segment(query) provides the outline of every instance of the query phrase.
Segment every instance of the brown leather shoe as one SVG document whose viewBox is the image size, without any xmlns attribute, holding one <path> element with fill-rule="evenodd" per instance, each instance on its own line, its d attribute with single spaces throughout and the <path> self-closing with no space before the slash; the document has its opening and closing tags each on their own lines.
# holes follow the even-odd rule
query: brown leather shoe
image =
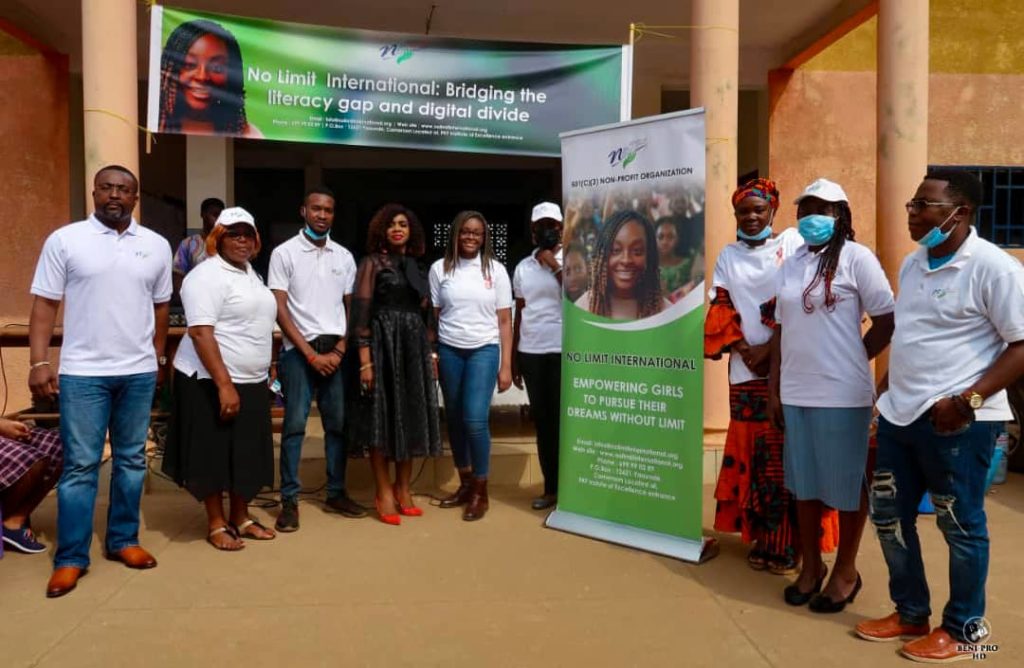
<svg viewBox="0 0 1024 668">
<path fill-rule="evenodd" d="M 86 575 L 88 570 L 76 567 L 59 567 L 54 570 L 48 583 L 46 593 L 47 598 L 54 598 L 62 596 L 70 592 L 76 588 L 78 580 Z"/>
<path fill-rule="evenodd" d="M 970 660 L 974 657 L 971 652 L 958 651 L 958 645 L 964 645 L 955 639 L 944 629 L 940 627 L 932 631 L 929 635 L 906 643 L 900 651 L 903 656 L 916 662 L 929 663 L 949 663 L 957 661 Z"/>
<path fill-rule="evenodd" d="M 864 621 L 855 626 L 855 633 L 864 640 L 880 642 L 892 641 L 898 639 L 924 636 L 928 635 L 930 628 L 927 622 L 923 624 L 916 625 L 906 624 L 902 622 L 898 613 L 894 613 L 884 618 Z"/>
<path fill-rule="evenodd" d="M 474 478 L 472 484 L 469 502 L 463 513 L 463 520 L 468 521 L 474 521 L 483 518 L 489 508 L 489 504 L 486 478 Z"/>
<path fill-rule="evenodd" d="M 147 569 L 157 567 L 157 561 L 153 556 L 140 546 L 131 546 L 114 553 L 107 553 L 106 558 L 112 561 L 118 561 L 133 569 Z"/>
<path fill-rule="evenodd" d="M 441 500 L 440 505 L 441 508 L 452 508 L 464 505 L 469 502 L 471 491 L 472 473 L 471 469 L 458 469 L 460 484 L 455 492 Z"/>
</svg>

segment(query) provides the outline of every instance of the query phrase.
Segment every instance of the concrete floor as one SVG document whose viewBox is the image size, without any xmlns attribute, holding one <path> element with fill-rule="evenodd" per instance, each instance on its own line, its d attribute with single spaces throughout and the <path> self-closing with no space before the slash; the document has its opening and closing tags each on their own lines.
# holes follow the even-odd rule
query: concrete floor
<svg viewBox="0 0 1024 668">
<path fill-rule="evenodd" d="M 696 566 L 541 528 L 542 516 L 527 507 L 537 488 L 496 488 L 490 513 L 481 523 L 463 523 L 457 511 L 428 507 L 425 515 L 391 528 L 371 517 L 355 521 L 326 513 L 312 500 L 301 504 L 302 530 L 233 554 L 217 552 L 206 544 L 202 510 L 183 493 L 163 490 L 144 497 L 142 543 L 161 560 L 158 569 L 140 572 L 103 560 L 94 540 L 92 569 L 73 594 L 50 601 L 42 595 L 50 570 L 48 555 L 25 556 L 8 552 L 0 563 L 0 663 L 4 666 L 269 666 L 740 666 L 908 666 L 896 653 L 899 644 L 870 644 L 849 635 L 858 620 L 889 613 L 885 569 L 876 539 L 868 529 L 860 554 L 865 587 L 854 605 L 836 616 L 818 616 L 782 603 L 783 578 L 747 569 L 744 548 L 734 536 L 721 537 L 721 556 L 704 565 Z M 1024 476 L 1014 475 L 988 499 L 993 538 L 988 613 L 1000 650 L 989 658 L 1002 666 L 1024 665 L 1024 617 L 1020 603 L 1024 588 L 1019 562 L 1024 552 Z M 925 518 L 922 532 L 937 610 L 945 599 L 945 546 L 931 519 Z M 49 497 L 34 518 L 43 540 L 52 544 L 56 500 Z M 705 487 L 705 525 L 711 525 L 711 487 Z M 97 509 L 97 528 L 101 532 L 105 506 Z M 255 515 L 270 523 L 271 513 L 256 509 Z M 369 503 L 367 492 L 355 496 Z"/>
</svg>

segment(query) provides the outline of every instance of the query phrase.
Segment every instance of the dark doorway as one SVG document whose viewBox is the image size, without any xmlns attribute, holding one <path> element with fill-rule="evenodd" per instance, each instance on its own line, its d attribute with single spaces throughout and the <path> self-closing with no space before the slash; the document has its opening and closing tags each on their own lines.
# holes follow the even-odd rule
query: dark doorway
<svg viewBox="0 0 1024 668">
<path fill-rule="evenodd" d="M 507 170 L 495 169 L 393 169 L 381 170 L 325 169 L 323 175 L 326 184 L 338 194 L 337 217 L 332 237 L 353 251 L 358 256 L 362 255 L 365 245 L 367 225 L 374 212 L 387 202 L 398 202 L 415 211 L 425 228 L 428 244 L 427 259 L 432 260 L 442 256 L 448 226 L 457 212 L 468 209 L 480 211 L 492 226 L 497 254 L 511 271 L 515 264 L 532 249 L 528 229 L 529 215 L 533 205 L 543 200 L 559 201 L 559 161 L 546 159 L 547 168 Z"/>
</svg>

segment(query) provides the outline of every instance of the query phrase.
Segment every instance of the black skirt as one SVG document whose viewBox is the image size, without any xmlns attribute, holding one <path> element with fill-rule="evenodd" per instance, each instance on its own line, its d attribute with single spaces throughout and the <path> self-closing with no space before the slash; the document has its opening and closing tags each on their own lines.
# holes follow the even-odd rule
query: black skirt
<svg viewBox="0 0 1024 668">
<path fill-rule="evenodd" d="M 273 485 L 274 463 L 269 391 L 265 383 L 235 384 L 240 400 L 239 414 L 233 420 L 221 421 L 218 391 L 212 380 L 187 376 L 176 370 L 174 376 L 174 402 L 162 468 L 163 472 L 201 501 L 214 494 L 227 491 L 251 501 L 262 488 Z"/>
<path fill-rule="evenodd" d="M 349 441 L 348 450 L 350 456 L 362 458 L 374 450 L 395 461 L 405 461 L 415 458 L 441 455 L 441 445 L 437 391 L 432 371 L 431 350 L 427 340 L 425 326 L 419 313 L 411 310 L 383 308 L 375 313 L 371 325 L 372 332 L 371 353 L 376 387 L 369 393 L 351 392 L 348 408 Z"/>
</svg>

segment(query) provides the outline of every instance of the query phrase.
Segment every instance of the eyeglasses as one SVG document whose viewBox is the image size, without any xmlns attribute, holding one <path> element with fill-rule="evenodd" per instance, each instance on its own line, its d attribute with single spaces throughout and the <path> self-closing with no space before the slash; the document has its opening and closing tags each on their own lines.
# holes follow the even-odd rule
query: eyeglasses
<svg viewBox="0 0 1024 668">
<path fill-rule="evenodd" d="M 908 213 L 918 213 L 927 207 L 934 206 L 959 206 L 956 202 L 948 202 L 930 201 L 923 199 L 912 199 L 905 203 L 905 207 Z"/>
<path fill-rule="evenodd" d="M 96 190 L 102 193 L 106 193 L 115 192 L 121 195 L 131 195 L 135 194 L 135 189 L 130 186 L 120 184 L 102 183 L 96 185 Z"/>
<path fill-rule="evenodd" d="M 246 227 L 241 229 L 230 229 L 225 231 L 223 235 L 224 237 L 234 239 L 241 238 L 256 239 L 256 232 L 250 228 Z"/>
</svg>

